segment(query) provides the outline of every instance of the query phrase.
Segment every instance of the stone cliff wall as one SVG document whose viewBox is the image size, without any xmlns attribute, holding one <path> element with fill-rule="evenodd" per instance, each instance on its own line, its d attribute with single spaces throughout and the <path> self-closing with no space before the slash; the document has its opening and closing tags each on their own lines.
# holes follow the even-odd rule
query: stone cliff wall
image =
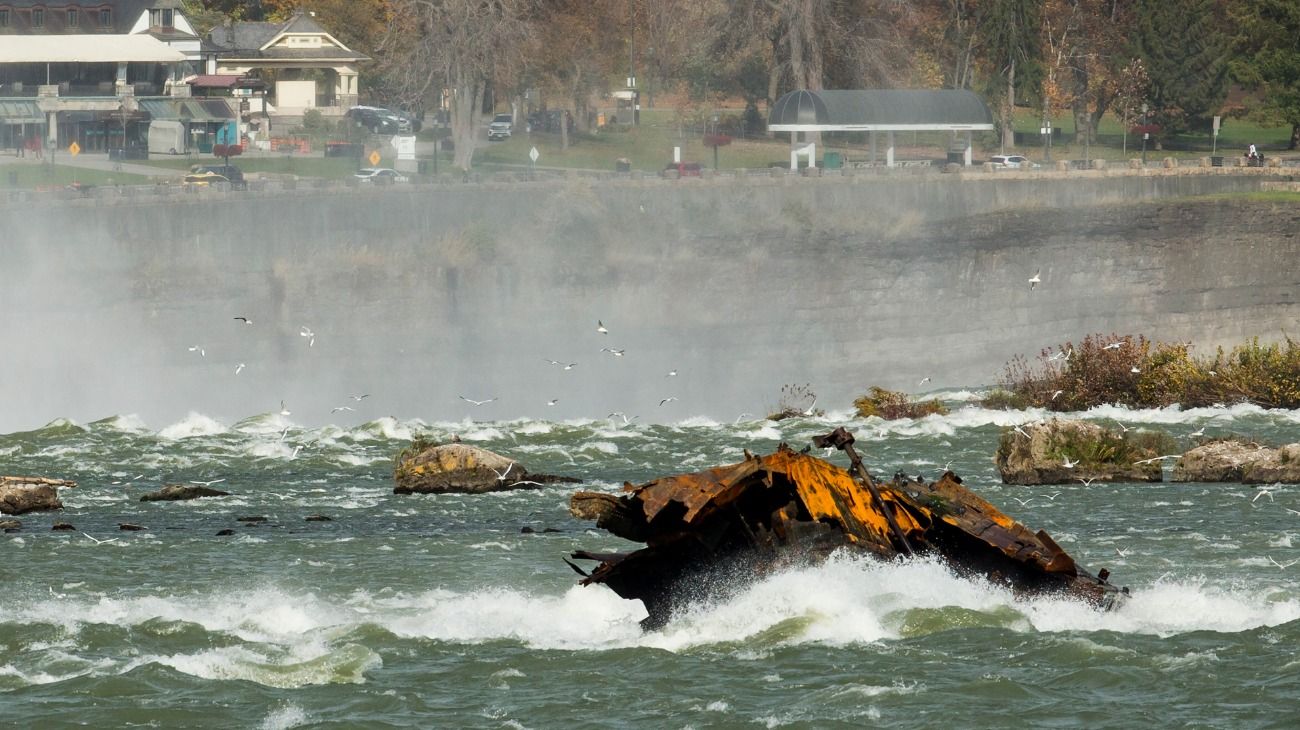
<svg viewBox="0 0 1300 730">
<path fill-rule="evenodd" d="M 295 422 L 322 423 L 350 394 L 371 393 L 351 420 L 387 415 L 443 420 L 524 416 L 579 417 L 622 411 L 661 421 L 703 413 L 723 420 L 773 407 L 783 383 L 810 383 L 825 407 L 840 408 L 871 384 L 900 389 L 992 383 L 1008 358 L 1095 331 L 1133 333 L 1212 346 L 1254 336 L 1276 338 L 1297 321 L 1300 274 L 1293 205 L 1191 196 L 1256 190 L 1262 178 L 1221 174 L 1056 180 L 1019 178 L 973 181 L 948 177 L 723 181 L 567 182 L 282 194 L 92 200 L 8 207 L 0 260 L 5 376 L 0 382 L 0 431 L 35 426 L 62 415 L 80 420 L 135 412 L 157 427 L 193 411 L 229 420 L 290 405 Z M 500 398 L 477 410 L 456 398 Z M 547 358 L 580 364 L 568 372 L 543 362 Z M 1043 284 L 1031 292 L 1025 280 L 1041 268 Z M 627 349 L 615 359 L 601 347 Z M 599 318 L 611 334 L 594 331 Z"/>
</svg>

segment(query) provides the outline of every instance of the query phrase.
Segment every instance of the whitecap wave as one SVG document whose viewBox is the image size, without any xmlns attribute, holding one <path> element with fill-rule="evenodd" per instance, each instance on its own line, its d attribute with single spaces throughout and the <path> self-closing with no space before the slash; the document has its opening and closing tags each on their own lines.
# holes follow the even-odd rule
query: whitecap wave
<svg viewBox="0 0 1300 730">
<path fill-rule="evenodd" d="M 227 432 L 227 428 L 216 420 L 205 415 L 194 412 L 190 412 L 185 418 L 178 422 L 165 427 L 158 432 L 158 437 L 165 440 L 177 440 L 194 437 L 215 435 Z"/>
</svg>

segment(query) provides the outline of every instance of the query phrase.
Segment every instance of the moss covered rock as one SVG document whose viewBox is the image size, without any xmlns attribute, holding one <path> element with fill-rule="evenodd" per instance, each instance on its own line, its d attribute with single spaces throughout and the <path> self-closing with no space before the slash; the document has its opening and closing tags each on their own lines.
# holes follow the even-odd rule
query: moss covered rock
<svg viewBox="0 0 1300 730">
<path fill-rule="evenodd" d="M 1158 460 L 1139 463 L 1162 455 L 1161 449 L 1172 449 L 1172 439 L 1164 434 L 1129 431 L 1122 433 L 1088 421 L 1054 419 L 1049 421 L 1003 430 L 995 460 L 1004 483 L 1024 485 L 1105 482 L 1161 482 L 1163 464 Z"/>
</svg>

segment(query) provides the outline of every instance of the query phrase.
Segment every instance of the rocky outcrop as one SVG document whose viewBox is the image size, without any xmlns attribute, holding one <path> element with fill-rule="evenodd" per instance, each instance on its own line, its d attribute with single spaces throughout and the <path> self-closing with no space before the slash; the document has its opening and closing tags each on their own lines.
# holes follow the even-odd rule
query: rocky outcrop
<svg viewBox="0 0 1300 730">
<path fill-rule="evenodd" d="M 567 477 L 530 473 L 518 462 L 490 451 L 461 443 L 451 443 L 429 446 L 400 460 L 394 474 L 396 485 L 394 494 L 480 493 L 525 488 L 537 488 L 548 484 L 580 481 Z"/>
<path fill-rule="evenodd" d="M 228 492 L 201 486 L 191 485 L 172 484 L 165 486 L 159 491 L 144 495 L 139 500 L 143 502 L 162 501 L 179 501 L 207 497 L 229 496 Z"/>
<path fill-rule="evenodd" d="M 61 510 L 63 506 L 58 496 L 58 489 L 75 487 L 76 483 L 72 481 L 37 477 L 15 476 L 0 476 L 0 513 L 16 515 L 34 511 Z"/>
<path fill-rule="evenodd" d="M 19 531 L 22 527 L 21 521 L 17 520 L 0 520 L 0 530 L 6 531 Z"/>
<path fill-rule="evenodd" d="M 1300 483 L 1300 442 L 1273 449 L 1256 443 L 1236 440 L 1220 440 L 1202 444 L 1185 453 L 1174 466 L 1172 480 L 1177 482 Z"/>
<path fill-rule="evenodd" d="M 1122 433 L 1087 421 L 1054 419 L 1050 421 L 1016 427 L 1003 432 L 995 460 L 1004 483 L 1025 485 L 1106 482 L 1160 482 L 1162 478 L 1162 465 L 1157 448 L 1161 441 L 1153 435 L 1133 436 L 1131 431 Z"/>
</svg>

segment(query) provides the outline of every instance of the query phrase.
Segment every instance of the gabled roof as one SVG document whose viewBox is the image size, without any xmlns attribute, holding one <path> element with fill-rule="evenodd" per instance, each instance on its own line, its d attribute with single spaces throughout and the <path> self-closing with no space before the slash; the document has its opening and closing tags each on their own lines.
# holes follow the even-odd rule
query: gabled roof
<svg viewBox="0 0 1300 730">
<path fill-rule="evenodd" d="M 977 94 L 965 90 L 800 90 L 785 94 L 770 108 L 768 129 L 772 131 L 866 131 L 913 130 L 993 130 L 993 120 L 990 111 Z"/>
<path fill-rule="evenodd" d="M 327 59 L 334 60 L 367 60 L 368 56 L 351 50 L 334 37 L 307 14 L 299 14 L 284 23 L 254 22 L 238 22 L 216 27 L 209 34 L 204 45 L 204 50 L 215 51 L 220 57 L 232 59 L 276 59 L 299 60 Z M 275 44 L 281 37 L 293 34 L 321 35 L 330 44 L 320 48 L 282 48 Z"/>
</svg>

